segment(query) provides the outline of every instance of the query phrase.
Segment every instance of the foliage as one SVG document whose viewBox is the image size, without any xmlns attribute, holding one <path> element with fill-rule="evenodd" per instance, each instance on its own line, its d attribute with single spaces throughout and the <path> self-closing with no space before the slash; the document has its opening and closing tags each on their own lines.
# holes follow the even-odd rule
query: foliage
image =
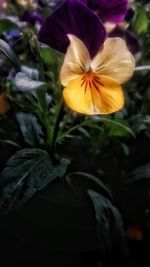
<svg viewBox="0 0 150 267">
<path fill-rule="evenodd" d="M 84 179 L 94 184 L 94 188 L 84 189 L 84 198 L 91 203 L 97 229 L 97 234 L 99 242 L 99 250 L 102 255 L 112 255 L 115 248 L 119 249 L 120 255 L 127 256 L 127 248 L 125 228 L 129 225 L 141 223 L 146 233 L 150 227 L 149 196 L 150 185 L 149 181 L 150 175 L 149 153 L 150 149 L 150 107 L 149 103 L 150 97 L 150 5 L 148 1 L 133 1 L 130 9 L 132 16 L 125 19 L 123 23 L 118 25 L 128 31 L 135 35 L 140 44 L 140 51 L 135 55 L 137 67 L 132 79 L 123 86 L 126 102 L 122 110 L 110 115 L 99 115 L 89 116 L 78 114 L 70 110 L 65 106 L 62 96 L 62 87 L 60 83 L 60 69 L 63 63 L 64 55 L 38 41 L 38 33 L 41 26 L 41 21 L 26 16 L 27 10 L 32 16 L 35 11 L 44 20 L 63 1 L 39 1 L 35 4 L 28 0 L 24 5 L 19 1 L 5 1 L 8 6 L 0 9 L 0 94 L 5 93 L 11 107 L 6 114 L 0 114 L 0 148 L 1 152 L 0 159 L 0 210 L 2 214 L 13 212 L 20 208 L 36 194 L 55 181 L 63 181 L 72 191 L 79 191 L 72 182 L 72 176 L 79 180 Z M 138 217 L 138 209 L 130 191 L 142 202 L 143 212 Z M 132 202 L 131 207 L 127 197 L 128 193 Z M 143 192 L 146 198 L 142 201 Z M 143 69 L 137 68 L 143 65 Z"/>
</svg>

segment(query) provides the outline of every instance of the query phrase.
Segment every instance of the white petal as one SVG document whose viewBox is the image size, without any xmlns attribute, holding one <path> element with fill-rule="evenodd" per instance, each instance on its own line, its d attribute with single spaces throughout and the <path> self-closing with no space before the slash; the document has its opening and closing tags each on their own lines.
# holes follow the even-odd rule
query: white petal
<svg viewBox="0 0 150 267">
<path fill-rule="evenodd" d="M 65 56 L 64 62 L 61 69 L 60 76 L 61 83 L 64 87 L 65 86 L 72 80 L 78 77 L 83 73 L 88 71 L 89 69 L 91 60 L 90 57 L 89 53 L 87 49 L 81 40 L 75 36 L 70 34 L 69 33 L 68 37 L 70 41 L 70 45 L 67 50 L 67 52 Z"/>
<path fill-rule="evenodd" d="M 119 83 L 121 84 L 130 79 L 130 78 L 133 74 L 135 67 L 135 60 L 134 58 L 128 49 L 124 40 L 120 38 L 108 38 L 105 42 L 103 47 L 101 49 L 93 59 L 91 63 L 91 67 L 93 71 L 94 72 L 107 76 L 108 76 L 114 79 Z"/>
</svg>

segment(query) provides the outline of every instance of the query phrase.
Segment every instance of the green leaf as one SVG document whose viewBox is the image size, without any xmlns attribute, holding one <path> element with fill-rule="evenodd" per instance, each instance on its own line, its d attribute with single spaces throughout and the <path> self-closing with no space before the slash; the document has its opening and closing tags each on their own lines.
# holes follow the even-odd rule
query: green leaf
<svg viewBox="0 0 150 267">
<path fill-rule="evenodd" d="M 45 46 L 41 46 L 39 50 L 40 51 L 41 59 L 45 65 L 47 65 L 50 70 L 49 73 L 50 76 L 53 81 L 57 81 L 58 77 L 58 73 L 60 66 L 61 64 L 62 66 L 62 54 L 61 54 L 57 52 L 53 49 L 49 47 Z"/>
<path fill-rule="evenodd" d="M 129 147 L 124 143 L 120 143 L 121 146 L 125 156 L 129 156 L 130 152 Z"/>
<path fill-rule="evenodd" d="M 108 188 L 99 178 L 92 174 L 84 172 L 78 171 L 79 172 L 74 172 L 67 175 L 70 176 L 74 175 L 83 176 L 97 184 L 102 193 L 112 201 L 113 201 L 113 197 L 109 189 Z"/>
<path fill-rule="evenodd" d="M 17 74 L 15 78 L 15 85 L 18 91 L 24 92 L 33 91 L 40 89 L 47 89 L 48 85 L 44 82 L 40 81 L 37 81 L 32 79 L 26 74 L 22 72 L 21 72 L 17 73 Z"/>
<path fill-rule="evenodd" d="M 136 137 L 134 131 L 133 133 L 132 129 L 125 125 L 126 124 L 124 120 L 123 119 L 123 123 L 122 124 L 122 119 L 117 119 L 115 120 L 109 119 L 102 117 L 98 119 L 100 120 L 98 121 L 102 121 L 107 123 L 108 125 L 108 123 L 114 125 L 114 127 L 117 127 L 117 130 L 118 128 L 122 128 L 123 131 L 124 129 L 124 133 L 122 130 L 122 134 L 125 134 L 125 131 L 128 133 L 134 137 Z M 120 134 L 119 131 L 118 132 L 118 134 Z M 114 134 L 114 131 L 113 132 Z"/>
<path fill-rule="evenodd" d="M 57 62 L 57 56 L 55 51 L 49 47 L 45 46 L 41 46 L 40 49 L 41 56 L 45 64 L 50 65 L 56 64 Z"/>
<path fill-rule="evenodd" d="M 147 127 L 145 123 L 145 118 L 147 117 L 141 114 L 137 114 L 130 116 L 130 119 L 129 119 L 132 126 L 132 128 L 136 134 L 139 134 L 143 131 L 147 129 Z"/>
<path fill-rule="evenodd" d="M 28 200 L 38 191 L 43 189 L 50 183 L 59 177 L 62 177 L 65 173 L 67 169 L 68 164 L 68 160 L 62 159 L 55 167 L 53 164 L 47 152 L 43 150 L 39 149 L 26 148 L 21 150 L 17 152 L 8 160 L 5 168 L 0 176 L 0 208 L 3 212 L 7 212 L 10 210 L 16 209 L 22 205 Z"/>
<path fill-rule="evenodd" d="M 24 138 L 24 141 L 28 144 L 32 146 L 36 146 L 43 145 L 44 143 L 44 134 L 42 130 L 42 126 L 40 125 L 38 120 L 36 116 L 30 113 L 24 112 L 17 112 L 16 114 L 16 118 L 19 124 L 20 128 L 21 131 Z"/>
<path fill-rule="evenodd" d="M 137 14 L 133 23 L 133 27 L 137 34 L 139 35 L 146 32 L 148 28 L 149 21 L 148 20 L 148 16 L 144 8 L 145 7 L 140 6 L 137 11 Z"/>
<path fill-rule="evenodd" d="M 133 183 L 145 180 L 149 182 L 150 182 L 150 162 L 147 163 L 138 167 L 133 170 L 132 171 L 129 175 L 129 179 L 127 181 L 126 180 L 124 184 L 133 184 Z"/>
<path fill-rule="evenodd" d="M 97 225 L 97 230 L 99 242 L 99 246 L 100 250 L 103 254 L 108 255 L 108 253 L 112 253 L 112 252 L 115 248 L 117 248 L 117 252 L 118 254 L 122 253 L 125 254 L 126 252 L 126 243 L 124 237 L 124 230 L 122 218 L 120 213 L 118 209 L 106 198 L 100 194 L 92 190 L 88 190 L 88 194 L 93 204 L 95 212 Z"/>
<path fill-rule="evenodd" d="M 13 66 L 17 71 L 19 71 L 21 67 L 21 63 L 19 59 L 12 49 L 11 48 L 6 42 L 1 39 L 0 40 L 0 51 L 7 56 L 7 57 Z"/>
<path fill-rule="evenodd" d="M 0 19 L 0 33 L 4 33 L 3 32 L 15 29 L 18 29 L 18 25 L 10 20 L 6 18 L 2 18 L 4 19 Z"/>
<path fill-rule="evenodd" d="M 120 137 L 126 137 L 130 135 L 131 134 L 128 122 L 123 119 L 119 118 L 117 120 L 116 118 L 113 122 L 115 123 L 109 123 L 108 121 L 107 125 L 109 129 L 109 133 L 108 134 L 109 136 Z"/>
<path fill-rule="evenodd" d="M 10 140 L 2 139 L 0 139 L 0 143 L 3 144 L 7 144 L 5 145 L 11 146 L 17 149 L 20 149 L 22 147 L 20 145 Z"/>
</svg>

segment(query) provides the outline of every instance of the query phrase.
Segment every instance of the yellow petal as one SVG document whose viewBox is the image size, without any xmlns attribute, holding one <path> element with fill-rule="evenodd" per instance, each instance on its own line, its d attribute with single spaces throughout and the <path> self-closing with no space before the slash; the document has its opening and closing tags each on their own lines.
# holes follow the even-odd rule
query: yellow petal
<svg viewBox="0 0 150 267">
<path fill-rule="evenodd" d="M 134 58 L 128 49 L 124 40 L 120 38 L 108 38 L 105 42 L 103 47 L 97 54 L 93 59 L 91 65 L 92 70 L 97 73 L 108 76 L 114 79 L 119 83 L 121 84 L 130 79 L 130 78 L 133 74 L 135 66 L 135 62 Z"/>
<path fill-rule="evenodd" d="M 82 75 L 76 79 L 69 82 L 69 83 L 64 89 L 63 94 L 65 101 L 69 108 L 77 112 L 89 115 L 100 114 L 109 114 L 117 111 L 123 107 L 124 103 L 124 96 L 122 90 L 120 86 L 116 81 L 111 78 L 104 76 L 92 74 L 86 74 Z"/>
<path fill-rule="evenodd" d="M 76 36 L 69 34 L 68 37 L 70 41 L 70 45 L 67 50 L 67 52 L 65 56 L 64 62 L 61 69 L 60 76 L 61 83 L 64 87 L 65 86 L 72 80 L 78 77 L 84 72 L 88 71 L 88 70 L 90 66 L 90 56 L 88 51 L 83 42 L 79 40 Z"/>
</svg>

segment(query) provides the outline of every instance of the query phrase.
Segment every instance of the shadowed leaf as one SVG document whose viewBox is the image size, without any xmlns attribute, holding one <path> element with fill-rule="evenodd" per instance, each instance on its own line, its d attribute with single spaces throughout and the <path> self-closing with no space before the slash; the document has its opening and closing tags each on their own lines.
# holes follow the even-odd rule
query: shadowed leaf
<svg viewBox="0 0 150 267">
<path fill-rule="evenodd" d="M 86 172 L 82 172 L 78 171 L 79 172 L 74 172 L 69 174 L 69 176 L 73 176 L 71 175 L 76 176 L 76 175 L 80 176 L 83 176 L 97 184 L 98 188 L 100 189 L 102 193 L 112 201 L 113 201 L 113 197 L 109 189 L 100 179 L 101 178 L 99 178 L 92 174 Z"/>
<path fill-rule="evenodd" d="M 88 190 L 88 194 L 94 206 L 94 208 L 96 216 L 97 230 L 99 243 L 100 251 L 105 254 L 108 253 L 112 252 L 114 248 L 118 248 L 118 253 L 126 253 L 126 249 L 124 235 L 124 231 L 122 218 L 120 213 L 118 209 L 106 198 L 100 194 L 92 190 Z"/>
<path fill-rule="evenodd" d="M 1 39 L 0 40 L 0 51 L 7 56 L 7 57 L 13 66 L 17 71 L 19 71 L 21 67 L 21 63 L 19 59 L 12 49 L 11 48 L 6 42 Z"/>
<path fill-rule="evenodd" d="M 18 29 L 18 25 L 10 20 L 6 18 L 4 18 L 0 20 L 0 33 L 2 33 L 6 31 Z"/>
<path fill-rule="evenodd" d="M 21 112 L 17 112 L 16 114 L 16 118 L 19 124 L 20 128 L 21 131 L 23 136 L 26 143 L 32 146 L 35 146 L 44 144 L 44 134 L 42 130 L 42 128 L 36 116 L 30 113 Z"/>
<path fill-rule="evenodd" d="M 69 161 L 66 159 L 62 159 L 58 165 L 54 166 L 47 152 L 43 150 L 39 149 L 26 148 L 21 150 L 17 152 L 7 161 L 6 166 L 0 176 L 0 211 L 7 212 L 12 209 L 15 209 L 21 206 L 28 200 L 38 191 L 44 189 L 48 184 L 56 179 L 56 178 L 61 177 L 65 174 Z"/>
<path fill-rule="evenodd" d="M 129 174 L 129 179 L 124 183 L 126 184 L 130 184 L 144 180 L 150 181 L 150 164 L 148 161 L 148 163 L 141 166 L 135 169 Z"/>
</svg>

